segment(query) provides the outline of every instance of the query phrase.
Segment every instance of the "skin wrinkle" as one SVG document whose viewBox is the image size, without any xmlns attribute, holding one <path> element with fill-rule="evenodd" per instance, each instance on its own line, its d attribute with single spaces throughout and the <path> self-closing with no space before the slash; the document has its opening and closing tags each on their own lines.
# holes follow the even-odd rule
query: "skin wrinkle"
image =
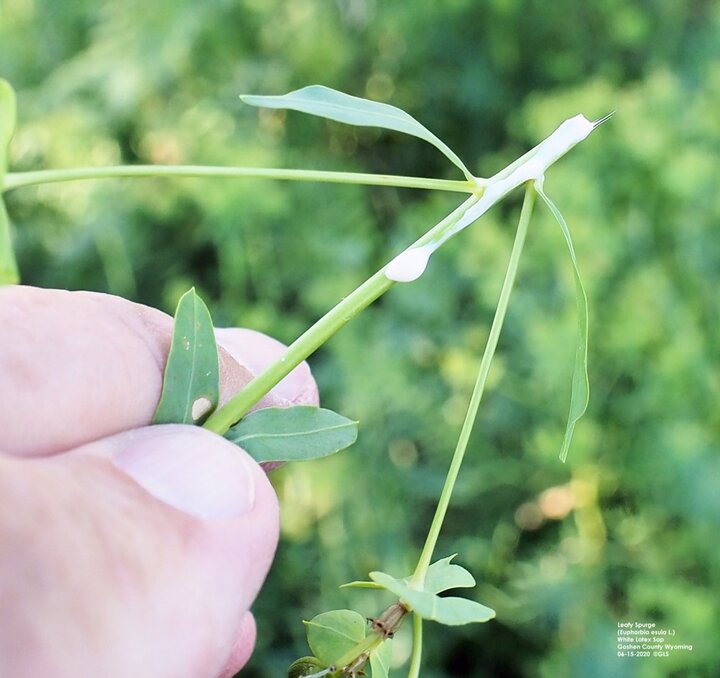
<svg viewBox="0 0 720 678">
<path fill-rule="evenodd" d="M 147 345 L 146 337 L 131 326 L 127 331 L 117 331 L 118 326 L 123 329 L 127 326 L 123 314 L 117 312 L 116 303 L 109 306 L 110 313 L 105 312 L 113 322 L 93 328 L 93 332 L 98 332 L 97 343 L 102 346 L 102 353 L 97 358 L 111 357 L 109 368 L 113 376 L 110 382 L 111 388 L 106 388 L 101 377 L 86 384 L 90 391 L 88 401 L 101 403 L 100 410 L 109 404 L 116 410 L 115 426 L 105 426 L 98 432 L 105 435 L 118 432 L 123 429 L 149 423 L 147 413 L 159 395 L 161 382 L 158 373 L 150 369 L 141 369 L 142 364 L 155 365 L 151 351 L 142 350 Z M 101 314 L 103 309 L 93 300 L 93 304 Z M 72 441 L 76 444 L 84 441 Z"/>
<path fill-rule="evenodd" d="M 103 330 L 103 328 L 98 328 L 103 334 L 101 340 L 111 347 L 114 355 L 123 364 L 122 375 L 128 380 L 127 384 L 115 388 L 117 396 L 112 399 L 121 406 L 125 403 L 125 419 L 132 419 L 132 403 L 138 396 L 146 398 L 150 401 L 155 401 L 159 398 L 161 386 L 161 380 L 153 377 L 150 371 L 143 375 L 143 380 L 157 382 L 151 386 L 144 384 L 141 395 L 133 383 L 133 373 L 132 364 L 138 360 L 138 354 L 134 346 L 129 345 L 125 336 L 119 337 L 116 332 Z M 152 343 L 143 331 L 139 332 L 125 316 L 124 310 L 116 309 L 114 303 L 110 308 L 118 322 L 127 329 L 127 336 L 138 339 L 152 360 L 155 356 L 151 347 Z M 132 399 L 126 399 L 121 396 L 128 393 L 136 396 Z M 157 360 L 154 360 L 158 374 L 162 373 Z M 149 424 L 149 420 L 144 421 L 138 421 L 138 425 Z M 139 316 L 142 314 L 138 313 L 133 315 Z"/>
<path fill-rule="evenodd" d="M 142 334 L 150 353 L 155 360 L 158 372 L 163 373 L 166 358 L 169 351 L 170 341 L 172 329 L 172 320 L 170 317 L 158 310 L 141 304 L 134 304 L 133 308 L 143 327 L 147 330 L 147 334 L 161 337 L 161 343 L 149 341 L 146 334 Z"/>
<path fill-rule="evenodd" d="M 136 338 L 141 342 L 154 366 L 154 370 L 143 373 L 143 379 L 153 380 L 152 386 L 143 385 L 143 394 L 154 408 L 160 397 L 165 363 L 170 346 L 172 331 L 172 318 L 156 309 L 107 294 L 92 292 L 79 292 L 78 294 L 91 300 L 101 315 L 108 310 L 128 330 L 128 336 Z M 117 353 L 129 368 L 137 359 L 137 355 L 125 349 L 114 334 L 110 334 L 110 339 L 118 348 Z M 136 423 L 137 426 L 149 424 L 152 417 L 147 415 Z M 129 383 L 127 388 L 123 389 L 123 393 L 137 393 L 138 389 Z M 131 374 L 133 370 L 127 369 L 124 374 Z"/>
<path fill-rule="evenodd" d="M 129 331 L 140 339 L 155 364 L 156 372 L 159 376 L 158 385 L 154 399 L 159 399 L 165 362 L 169 350 L 172 327 L 171 323 L 159 323 L 151 322 L 151 316 L 164 316 L 158 311 L 142 305 L 134 305 L 129 308 L 132 317 L 128 318 L 124 308 L 121 313 L 116 311 L 116 316 L 125 326 Z M 136 327 L 135 320 L 139 320 L 141 331 Z"/>
</svg>

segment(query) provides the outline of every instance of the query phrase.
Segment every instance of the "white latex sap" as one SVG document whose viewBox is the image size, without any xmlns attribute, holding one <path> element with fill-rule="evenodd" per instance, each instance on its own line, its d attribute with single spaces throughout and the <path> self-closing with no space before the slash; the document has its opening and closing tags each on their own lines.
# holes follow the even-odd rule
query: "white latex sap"
<svg viewBox="0 0 720 678">
<path fill-rule="evenodd" d="M 388 279 L 398 282 L 411 282 L 420 277 L 426 268 L 430 257 L 434 251 L 448 239 L 475 221 L 514 188 L 528 181 L 542 179 L 547 168 L 590 134 L 600 121 L 593 123 L 589 121 L 582 115 L 577 115 L 562 123 L 556 130 L 529 153 L 527 159 L 505 177 L 502 172 L 490 179 L 479 201 L 467 210 L 459 220 L 435 241 L 419 246 L 408 248 L 393 259 L 384 271 Z"/>
</svg>

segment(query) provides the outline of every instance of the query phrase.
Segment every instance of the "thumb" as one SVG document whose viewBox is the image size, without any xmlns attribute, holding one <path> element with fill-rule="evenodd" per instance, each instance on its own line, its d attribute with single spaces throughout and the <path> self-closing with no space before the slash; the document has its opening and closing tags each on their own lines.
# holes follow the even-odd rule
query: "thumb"
<svg viewBox="0 0 720 678">
<path fill-rule="evenodd" d="M 102 675 L 114 678 L 213 678 L 234 673 L 246 662 L 254 642 L 254 623 L 248 611 L 268 570 L 277 543 L 278 515 L 276 496 L 260 467 L 246 454 L 227 441 L 200 428 L 172 425 L 143 428 L 107 438 L 55 457 L 29 459 L 0 456 L 0 491 L 5 507 L 0 517 L 0 598 L 5 612 L 0 623 L 0 652 L 5 668 L 16 678 L 48 674 L 58 677 Z"/>
</svg>

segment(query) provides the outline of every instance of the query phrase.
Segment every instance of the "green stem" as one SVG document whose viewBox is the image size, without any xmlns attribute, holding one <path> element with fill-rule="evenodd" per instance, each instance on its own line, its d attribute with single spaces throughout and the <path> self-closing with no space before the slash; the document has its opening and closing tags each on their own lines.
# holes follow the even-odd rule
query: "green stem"
<svg viewBox="0 0 720 678">
<path fill-rule="evenodd" d="M 345 667 L 353 662 L 364 653 L 372 654 L 384 641 L 383 637 L 374 633 L 367 636 L 344 655 L 337 660 L 334 665 L 337 667 L 336 675 L 343 675 L 341 672 Z"/>
<path fill-rule="evenodd" d="M 382 271 L 378 271 L 307 330 L 287 348 L 280 358 L 252 380 L 237 394 L 221 408 L 215 411 L 203 426 L 222 435 L 248 411 L 258 401 L 297 366 L 361 311 L 390 288 L 394 283 L 386 277 Z"/>
<path fill-rule="evenodd" d="M 262 178 L 301 181 L 308 181 L 416 188 L 472 193 L 482 185 L 483 179 L 476 182 L 445 180 L 429 178 L 371 174 L 363 173 L 242 167 L 222 167 L 183 165 L 176 166 L 166 165 L 130 165 L 120 166 L 60 169 L 9 173 L 4 177 L 3 190 L 8 190 L 20 187 L 40 184 L 82 180 L 113 178 L 154 177 L 229 177 Z"/>
<path fill-rule="evenodd" d="M 527 186 L 516 235 L 497 306 L 475 385 L 454 454 L 427 538 L 411 581 L 413 585 L 421 588 L 431 561 L 465 453 L 483 393 L 506 313 L 510 296 L 517 272 L 518 266 L 535 200 L 535 191 L 530 181 Z"/>
<path fill-rule="evenodd" d="M 408 678 L 419 678 L 421 665 L 422 651 L 422 644 L 423 630 L 422 626 L 423 620 L 421 616 L 413 613 L 413 625 L 412 648 L 412 652 L 408 676 Z"/>
<path fill-rule="evenodd" d="M 271 389 L 304 360 L 354 317 L 395 284 L 385 276 L 383 267 L 333 308 L 290 345 L 279 358 L 264 371 L 253 379 L 237 394 L 221 408 L 215 411 L 205 422 L 204 427 L 222 435 Z M 423 245 L 452 227 L 472 205 L 480 199 L 474 194 L 411 246 Z"/>
</svg>

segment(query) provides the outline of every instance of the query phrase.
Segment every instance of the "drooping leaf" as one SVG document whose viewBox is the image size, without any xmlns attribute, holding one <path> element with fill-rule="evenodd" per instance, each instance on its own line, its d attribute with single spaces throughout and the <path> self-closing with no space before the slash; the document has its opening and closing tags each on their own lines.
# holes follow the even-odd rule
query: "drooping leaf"
<svg viewBox="0 0 720 678">
<path fill-rule="evenodd" d="M 176 311 L 171 346 L 165 370 L 161 397 L 153 418 L 153 424 L 175 423 L 200 424 L 217 405 L 219 396 L 219 361 L 212 320 L 208 309 L 192 287 L 179 301 Z"/>
<path fill-rule="evenodd" d="M 583 415 L 588 407 L 589 399 L 589 381 L 587 369 L 588 349 L 588 331 L 589 319 L 587 297 L 582 281 L 570 232 L 563 216 L 556 206 L 544 192 L 542 179 L 535 182 L 535 187 L 538 193 L 549 208 L 560 226 L 567 244 L 573 268 L 576 292 L 577 318 L 577 334 L 574 367 L 572 380 L 571 399 L 567 424 L 560 454 L 562 462 L 566 460 L 576 423 Z"/>
<path fill-rule="evenodd" d="M 378 127 L 401 132 L 423 139 L 437 148 L 463 172 L 468 180 L 474 181 L 473 176 L 458 156 L 441 140 L 406 112 L 394 106 L 349 95 L 321 85 L 312 85 L 278 96 L 243 95 L 239 97 L 246 103 L 254 106 L 279 109 L 290 109 L 315 115 L 351 125 Z"/>
<path fill-rule="evenodd" d="M 366 619 L 358 613 L 351 610 L 342 609 L 322 613 L 316 616 L 312 620 L 303 622 L 307 628 L 307 641 L 313 653 L 321 663 L 327 666 L 332 665 L 366 636 Z"/>
<path fill-rule="evenodd" d="M 383 572 L 370 572 L 371 579 L 378 583 L 401 599 L 412 611 L 425 619 L 432 620 L 447 625 L 460 625 L 486 622 L 495 617 L 495 611 L 477 602 L 457 597 L 441 597 L 428 591 L 421 591 L 410 586 L 406 581 L 397 579 Z"/>
<path fill-rule="evenodd" d="M 327 409 L 310 406 L 296 406 L 285 408 L 265 408 L 249 414 L 225 434 L 228 439 L 242 447 L 258 462 L 307 460 L 331 455 L 353 444 L 357 437 L 358 423 Z"/>
<path fill-rule="evenodd" d="M 392 655 L 392 641 L 387 639 L 370 655 L 371 678 L 388 678 L 389 674 Z"/>
<path fill-rule="evenodd" d="M 16 260 L 13 251 L 9 220 L 2 197 L 0 194 L 0 285 L 15 284 L 19 282 L 19 275 Z"/>
<path fill-rule="evenodd" d="M 451 560 L 458 554 L 454 554 L 444 559 L 434 562 L 428 569 L 425 579 L 424 590 L 436 594 L 451 589 L 457 588 L 474 587 L 476 583 L 474 578 L 471 573 L 464 568 L 456 564 L 452 564 Z"/>
</svg>

